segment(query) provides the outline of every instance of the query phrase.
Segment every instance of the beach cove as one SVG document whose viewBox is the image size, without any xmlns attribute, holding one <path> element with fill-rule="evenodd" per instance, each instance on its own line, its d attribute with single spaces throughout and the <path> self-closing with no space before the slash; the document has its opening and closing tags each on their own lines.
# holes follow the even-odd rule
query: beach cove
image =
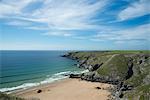
<svg viewBox="0 0 150 100">
<path fill-rule="evenodd" d="M 26 83 L 20 86 L 15 87 L 14 91 L 8 90 L 10 89 L 14 89 L 13 87 L 11 88 L 5 88 L 0 90 L 7 90 L 6 92 L 11 94 L 9 95 L 5 95 L 0 93 L 4 98 L 7 97 L 11 98 L 10 100 L 13 98 L 19 98 L 19 100 L 75 100 L 119 100 L 122 98 L 126 98 L 127 100 L 131 98 L 137 99 L 138 100 L 140 98 L 144 98 L 144 100 L 149 100 L 149 78 L 148 80 L 149 74 L 149 52 L 147 51 L 96 51 L 81 51 L 79 52 L 69 52 L 64 55 L 58 55 L 60 56 L 56 59 L 64 59 L 63 63 L 68 60 L 74 62 L 67 64 L 70 66 L 67 70 L 69 71 L 65 71 L 67 66 L 64 66 L 65 68 L 60 72 L 58 72 L 51 76 L 47 79 L 43 81 L 41 81 L 37 83 L 34 82 L 32 86 L 30 84 L 26 86 Z M 137 74 L 136 75 L 137 70 L 132 69 L 136 68 L 143 73 Z M 80 68 L 79 69 L 79 70 L 75 70 L 74 68 Z M 71 66 L 73 63 L 74 67 L 72 66 Z M 61 68 L 62 66 L 58 66 Z M 141 67 L 143 68 L 141 71 Z M 57 61 L 56 64 L 57 66 Z M 26 87 L 21 87 L 24 86 Z"/>
<path fill-rule="evenodd" d="M 13 94 L 14 95 L 18 96 L 22 98 L 24 98 L 28 100 L 32 99 L 37 100 L 109 100 L 111 93 L 110 91 L 109 93 L 109 89 L 113 87 L 112 85 L 103 83 L 94 82 L 90 82 L 78 79 L 66 79 L 52 83 L 39 86 L 28 89 L 27 90 L 19 91 Z M 39 93 L 37 93 L 39 89 L 40 90 L 42 91 Z"/>
</svg>

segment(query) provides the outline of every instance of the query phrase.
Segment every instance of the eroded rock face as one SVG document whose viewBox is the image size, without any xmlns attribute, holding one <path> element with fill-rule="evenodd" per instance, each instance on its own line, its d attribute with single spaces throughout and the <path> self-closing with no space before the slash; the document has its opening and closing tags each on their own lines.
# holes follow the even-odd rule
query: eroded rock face
<svg viewBox="0 0 150 100">
<path fill-rule="evenodd" d="M 100 65 L 101 67 L 103 63 L 99 63 L 101 64 L 96 64 L 93 66 L 89 67 L 89 71 L 96 71 L 99 67 L 100 69 Z"/>
<path fill-rule="evenodd" d="M 95 72 L 87 72 L 89 73 L 84 73 L 81 77 L 82 80 L 93 81 L 93 78 L 95 74 Z"/>
<path fill-rule="evenodd" d="M 147 76 L 143 79 L 143 83 L 147 85 L 149 85 L 150 83 L 150 74 L 146 75 Z"/>
<path fill-rule="evenodd" d="M 74 75 L 71 76 L 79 78 L 79 77 L 84 80 L 98 82 L 110 83 L 111 84 L 117 85 L 116 91 L 114 92 L 117 98 L 126 97 L 126 94 L 124 97 L 124 91 L 130 91 L 135 92 L 131 90 L 134 88 L 135 90 L 137 86 L 149 85 L 150 83 L 150 54 L 148 53 L 118 53 L 112 54 L 109 52 L 83 52 L 79 53 L 81 52 L 77 52 L 75 53 L 68 53 L 70 54 L 66 56 L 69 58 L 74 59 L 78 61 L 78 67 L 87 69 L 90 71 L 88 72 L 78 76 Z"/>
<path fill-rule="evenodd" d="M 133 74 L 133 60 L 131 58 L 128 62 L 128 70 L 126 78 L 126 80 L 130 78 Z"/>
</svg>

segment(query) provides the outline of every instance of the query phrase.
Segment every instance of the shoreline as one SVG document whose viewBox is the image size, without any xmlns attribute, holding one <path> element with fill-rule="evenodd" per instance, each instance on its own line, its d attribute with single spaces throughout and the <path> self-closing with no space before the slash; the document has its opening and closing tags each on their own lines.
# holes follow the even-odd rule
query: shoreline
<svg viewBox="0 0 150 100">
<path fill-rule="evenodd" d="M 111 92 L 109 90 L 110 86 L 112 89 L 113 85 L 104 83 L 94 82 L 84 81 L 86 80 L 74 79 L 67 78 L 59 81 L 56 81 L 52 83 L 44 84 L 38 86 L 32 87 L 28 89 L 20 91 L 18 91 L 14 93 L 11 94 L 17 96 L 18 96 L 22 98 L 28 99 L 32 99 L 49 100 L 49 99 L 56 100 L 92 100 L 106 100 L 110 98 Z M 39 90 L 41 90 L 41 92 L 39 93 L 36 92 Z M 98 87 L 100 88 L 97 88 Z"/>
<path fill-rule="evenodd" d="M 9 94 L 16 95 L 17 95 L 25 93 L 25 92 L 37 90 L 41 88 L 42 86 L 44 88 L 50 86 L 48 85 L 52 85 L 52 86 L 60 83 L 64 81 L 70 80 L 68 79 L 70 78 L 66 78 L 58 80 L 57 80 L 53 82 L 42 84 L 35 86 L 29 87 L 25 89 L 21 89 L 15 90 L 11 93 Z"/>
<path fill-rule="evenodd" d="M 78 71 L 64 71 L 53 74 L 51 77 L 47 78 L 45 78 L 41 81 L 37 82 L 25 83 L 17 86 L 6 88 L 2 88 L 1 87 L 0 92 L 3 92 L 7 94 L 11 94 L 16 92 L 17 91 L 26 90 L 26 89 L 39 86 L 51 83 L 55 83 L 55 82 L 63 80 L 70 77 L 68 76 L 71 74 L 81 74 L 87 72 L 87 70 L 80 70 Z"/>
</svg>

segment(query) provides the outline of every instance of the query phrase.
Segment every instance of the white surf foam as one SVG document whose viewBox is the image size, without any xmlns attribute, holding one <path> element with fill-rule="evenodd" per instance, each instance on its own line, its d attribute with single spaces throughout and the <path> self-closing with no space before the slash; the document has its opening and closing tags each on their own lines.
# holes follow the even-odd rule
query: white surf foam
<svg viewBox="0 0 150 100">
<path fill-rule="evenodd" d="M 43 84 L 52 83 L 52 82 L 67 78 L 70 77 L 67 75 L 74 74 L 78 74 L 88 72 L 88 70 L 83 70 L 85 71 L 75 71 L 71 72 L 73 71 L 60 72 L 55 74 L 50 77 L 49 77 L 42 81 L 37 83 L 25 83 L 21 85 L 15 87 L 7 88 L 1 88 L 0 91 L 3 92 L 7 92 L 8 94 L 14 92 L 16 90 L 23 89 L 27 89 L 31 87 L 37 86 Z"/>
</svg>

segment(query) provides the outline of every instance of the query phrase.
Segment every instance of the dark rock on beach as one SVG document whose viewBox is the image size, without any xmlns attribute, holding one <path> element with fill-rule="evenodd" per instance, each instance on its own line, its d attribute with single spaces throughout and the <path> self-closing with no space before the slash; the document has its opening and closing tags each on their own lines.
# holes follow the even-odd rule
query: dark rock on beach
<svg viewBox="0 0 150 100">
<path fill-rule="evenodd" d="M 41 93 L 43 91 L 39 89 L 38 91 L 37 89 L 37 93 Z"/>
<path fill-rule="evenodd" d="M 96 89 L 101 89 L 101 87 L 96 87 Z"/>
<path fill-rule="evenodd" d="M 71 74 L 70 73 L 69 78 L 81 78 L 81 74 Z"/>
</svg>

